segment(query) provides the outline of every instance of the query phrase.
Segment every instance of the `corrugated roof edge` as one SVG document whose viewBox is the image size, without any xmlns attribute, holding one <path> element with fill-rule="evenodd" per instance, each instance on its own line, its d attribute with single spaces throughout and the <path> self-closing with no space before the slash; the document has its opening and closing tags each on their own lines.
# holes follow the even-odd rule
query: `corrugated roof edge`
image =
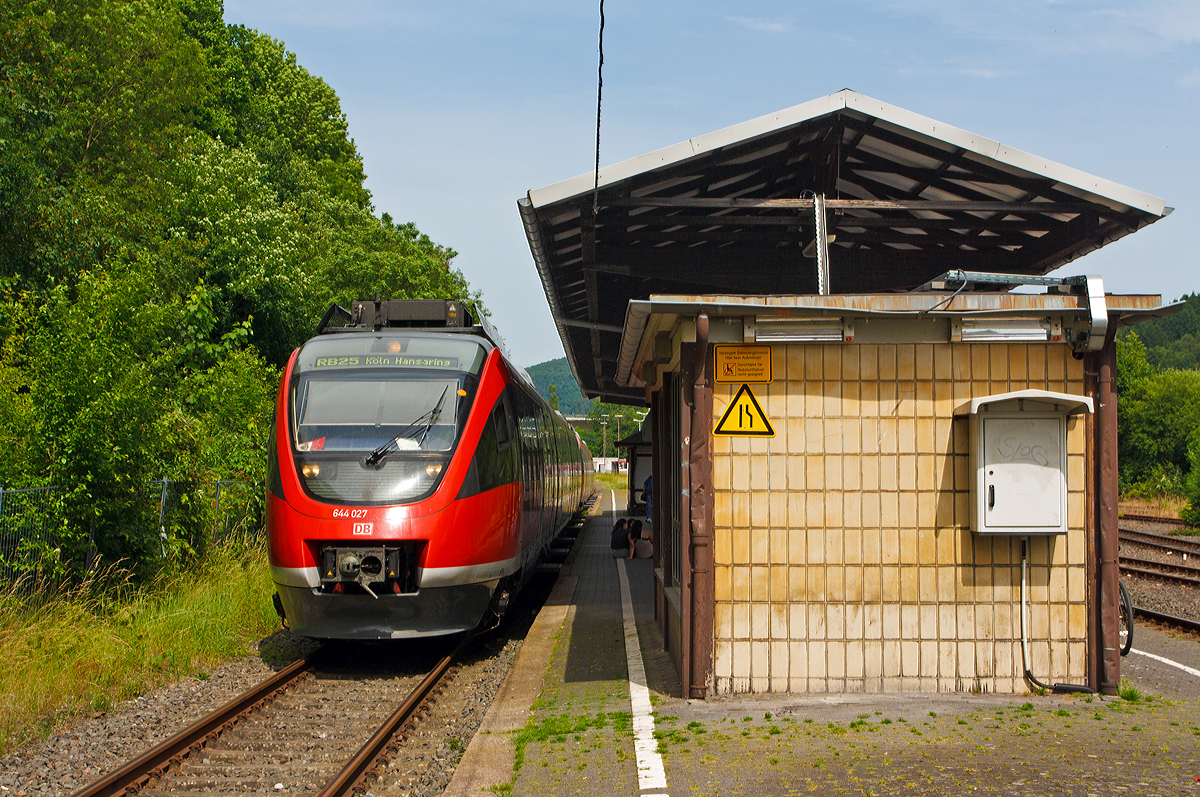
<svg viewBox="0 0 1200 797">
<path fill-rule="evenodd" d="M 1056 181 L 1084 193 L 1161 217 L 1165 215 L 1165 200 L 997 142 L 846 89 L 830 95 L 744 122 L 602 168 L 599 175 L 599 186 L 606 187 L 645 172 L 682 162 L 695 156 L 758 137 L 844 109 L 848 109 L 893 123 L 1006 165 Z M 596 173 L 590 172 L 527 193 L 528 201 L 536 208 L 584 195 L 594 187 Z"/>
<path fill-rule="evenodd" d="M 557 293 L 547 269 L 547 259 L 544 242 L 533 205 L 528 198 L 520 198 L 517 204 L 535 265 L 557 330 L 559 335 L 570 370 L 577 383 L 582 385 L 572 348 L 569 344 L 566 328 L 561 319 L 562 314 L 557 302 Z"/>
</svg>

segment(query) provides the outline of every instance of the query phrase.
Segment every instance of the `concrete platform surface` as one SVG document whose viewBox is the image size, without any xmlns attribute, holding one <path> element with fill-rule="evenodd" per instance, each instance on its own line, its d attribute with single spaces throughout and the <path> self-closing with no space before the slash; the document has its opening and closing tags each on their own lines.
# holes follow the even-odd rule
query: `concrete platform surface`
<svg viewBox="0 0 1200 797">
<path fill-rule="evenodd" d="M 533 645 L 522 651 L 504 692 L 467 750 L 446 795 L 783 795 L 787 794 L 916 795 L 1000 794 L 1005 795 L 1200 795 L 1200 645 L 1139 627 L 1136 648 L 1184 665 L 1184 670 L 1135 653 L 1122 662 L 1135 700 L 1101 696 L 932 694 L 780 695 L 685 701 L 653 620 L 651 561 L 615 561 L 607 550 L 614 500 L 607 493 L 572 552 Z"/>
</svg>

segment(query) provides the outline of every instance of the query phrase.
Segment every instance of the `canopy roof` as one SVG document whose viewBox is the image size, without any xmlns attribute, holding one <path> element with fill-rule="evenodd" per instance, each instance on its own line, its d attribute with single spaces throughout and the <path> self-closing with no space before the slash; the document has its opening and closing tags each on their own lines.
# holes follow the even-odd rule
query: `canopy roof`
<svg viewBox="0 0 1200 797">
<path fill-rule="evenodd" d="M 1039 276 L 1169 214 L 1165 201 L 846 90 L 599 170 L 598 212 L 593 213 L 593 172 L 530 192 L 518 202 L 533 256 L 573 372 L 585 395 L 643 403 L 643 393 L 614 382 L 618 347 L 628 301 L 656 294 L 799 295 L 820 293 L 816 234 L 820 204 L 824 203 L 829 293 L 865 294 L 912 290 L 950 269 Z"/>
</svg>

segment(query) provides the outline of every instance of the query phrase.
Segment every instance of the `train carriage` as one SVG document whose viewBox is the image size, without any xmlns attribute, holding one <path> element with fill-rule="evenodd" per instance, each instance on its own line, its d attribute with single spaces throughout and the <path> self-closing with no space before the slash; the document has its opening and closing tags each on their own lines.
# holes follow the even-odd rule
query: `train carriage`
<svg viewBox="0 0 1200 797">
<path fill-rule="evenodd" d="M 381 639 L 450 634 L 471 630 L 487 617 L 500 615 L 551 542 L 592 494 L 591 455 L 574 430 L 539 396 L 524 371 L 512 364 L 486 323 L 477 323 L 458 301 L 373 301 L 355 302 L 349 312 L 335 306 L 322 321 L 319 334 L 294 352 L 281 379 L 268 455 L 267 520 L 271 569 L 277 592 L 276 607 L 294 632 L 316 638 Z"/>
</svg>

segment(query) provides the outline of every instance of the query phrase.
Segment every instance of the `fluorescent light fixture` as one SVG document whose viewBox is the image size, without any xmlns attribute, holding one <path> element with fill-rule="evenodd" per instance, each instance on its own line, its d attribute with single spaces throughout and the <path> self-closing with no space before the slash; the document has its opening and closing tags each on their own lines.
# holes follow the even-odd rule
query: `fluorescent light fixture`
<svg viewBox="0 0 1200 797">
<path fill-rule="evenodd" d="M 841 318 L 826 318 L 804 319 L 763 317 L 756 317 L 755 342 L 841 342 L 846 339 Z"/>
<path fill-rule="evenodd" d="M 1047 341 L 1049 325 L 1042 319 L 963 319 L 962 323 L 961 338 L 964 342 L 1010 341 Z"/>
</svg>

